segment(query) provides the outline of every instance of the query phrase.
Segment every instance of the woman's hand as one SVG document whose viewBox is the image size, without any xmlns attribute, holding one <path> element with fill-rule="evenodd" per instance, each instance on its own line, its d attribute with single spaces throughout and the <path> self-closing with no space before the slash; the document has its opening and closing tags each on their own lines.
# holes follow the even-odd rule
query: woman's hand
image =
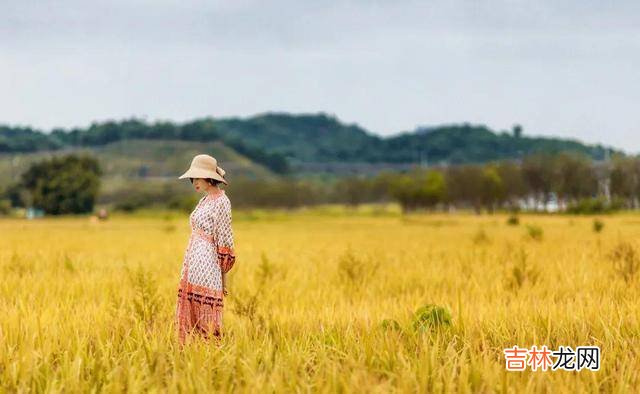
<svg viewBox="0 0 640 394">
<path fill-rule="evenodd" d="M 228 295 L 228 292 L 226 284 L 226 273 L 222 273 L 222 279 L 223 295 L 226 296 Z"/>
</svg>

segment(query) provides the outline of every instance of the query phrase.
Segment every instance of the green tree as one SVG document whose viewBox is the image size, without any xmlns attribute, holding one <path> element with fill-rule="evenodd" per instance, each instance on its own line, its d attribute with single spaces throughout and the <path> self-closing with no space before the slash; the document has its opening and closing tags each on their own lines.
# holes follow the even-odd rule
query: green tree
<svg viewBox="0 0 640 394">
<path fill-rule="evenodd" d="M 444 175 L 439 171 L 432 170 L 427 173 L 424 182 L 422 193 L 422 200 L 424 205 L 431 208 L 444 201 L 446 194 L 446 183 Z"/>
<path fill-rule="evenodd" d="M 543 204 L 545 211 L 553 190 L 554 174 L 554 160 L 552 155 L 541 153 L 525 157 L 522 163 L 522 168 L 523 176 L 530 191 L 535 197 L 538 202 Z"/>
<path fill-rule="evenodd" d="M 637 200 L 640 195 L 640 158 L 634 158 L 614 157 L 613 164 L 610 176 L 610 190 L 613 197 L 625 200 L 627 207 L 632 208 L 636 207 Z"/>
<path fill-rule="evenodd" d="M 415 191 L 416 187 L 414 179 L 410 175 L 402 174 L 395 178 L 390 186 L 390 193 L 394 199 L 396 199 L 401 205 L 403 212 L 413 210 L 417 208 L 416 193 Z"/>
<path fill-rule="evenodd" d="M 417 170 L 408 174 L 404 174 L 397 177 L 391 187 L 391 194 L 401 205 L 404 211 L 408 211 L 423 208 L 433 208 L 439 203 L 443 202 L 446 194 L 446 184 L 444 176 L 441 172 L 434 170 L 427 171 Z"/>
<path fill-rule="evenodd" d="M 49 214 L 71 214 L 92 212 L 100 186 L 100 177 L 102 171 L 97 160 L 89 156 L 79 156 L 71 154 L 63 157 L 56 157 L 36 163 L 26 170 L 22 175 L 20 183 L 29 193 L 31 197 L 31 202 L 34 207 L 40 208 Z"/>
<path fill-rule="evenodd" d="M 493 212 L 498 204 L 504 200 L 505 193 L 504 192 L 504 184 L 495 166 L 488 165 L 483 168 L 482 173 L 481 182 L 482 186 L 480 191 L 482 202 L 489 212 Z"/>
<path fill-rule="evenodd" d="M 518 206 L 518 200 L 527 196 L 527 188 L 522 173 L 521 167 L 515 163 L 508 161 L 503 161 L 498 163 L 496 169 L 503 183 L 504 187 L 505 200 L 509 207 L 509 208 L 514 209 Z"/>
<path fill-rule="evenodd" d="M 597 193 L 598 185 L 596 177 L 591 165 L 591 161 L 586 157 L 581 155 L 569 153 L 560 153 L 555 160 L 555 172 L 554 189 L 559 197 L 559 200 L 564 203 L 576 203 L 580 198 L 589 197 L 593 197 Z"/>
<path fill-rule="evenodd" d="M 462 166 L 452 166 L 447 169 L 446 177 L 447 191 L 447 202 L 455 206 L 465 206 L 472 207 L 476 213 L 481 213 L 482 200 L 480 191 L 482 188 L 482 167 L 477 165 L 466 165 Z"/>
</svg>

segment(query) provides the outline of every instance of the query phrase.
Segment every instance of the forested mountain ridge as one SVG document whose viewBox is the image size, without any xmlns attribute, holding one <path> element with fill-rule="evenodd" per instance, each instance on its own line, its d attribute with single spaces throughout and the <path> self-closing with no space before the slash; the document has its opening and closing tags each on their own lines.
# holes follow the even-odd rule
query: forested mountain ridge
<svg viewBox="0 0 640 394">
<path fill-rule="evenodd" d="M 481 163 L 494 160 L 519 158 L 536 153 L 547 153 L 554 154 L 562 152 L 574 152 L 581 153 L 595 160 L 603 160 L 606 152 L 613 153 L 623 153 L 614 149 L 598 145 L 587 145 L 577 140 L 549 137 L 525 136 L 516 131 L 497 133 L 486 127 L 464 124 L 460 125 L 447 125 L 435 127 L 426 131 L 406 132 L 386 139 L 389 161 L 396 162 L 406 162 L 422 160 L 431 163 L 438 163 L 443 162 L 455 164 L 470 163 Z"/>
<path fill-rule="evenodd" d="M 30 152 L 65 148 L 99 146 L 126 139 L 178 140 L 207 142 L 220 141 L 250 159 L 278 173 L 288 172 L 290 164 L 323 162 L 382 163 L 414 163 L 443 164 L 480 163 L 495 160 L 519 158 L 537 152 L 557 153 L 563 151 L 580 152 L 594 159 L 604 159 L 606 151 L 618 152 L 600 145 L 587 145 L 576 140 L 523 135 L 520 129 L 516 128 L 511 132 L 496 132 L 484 126 L 466 124 L 446 125 L 412 131 L 385 137 L 374 134 L 355 124 L 344 124 L 334 117 L 323 113 L 310 114 L 266 113 L 246 118 L 206 118 L 184 123 L 162 122 L 149 123 L 136 119 L 95 123 L 86 128 L 66 130 L 56 129 L 49 133 L 27 128 L 0 126 L 0 153 Z"/>
</svg>

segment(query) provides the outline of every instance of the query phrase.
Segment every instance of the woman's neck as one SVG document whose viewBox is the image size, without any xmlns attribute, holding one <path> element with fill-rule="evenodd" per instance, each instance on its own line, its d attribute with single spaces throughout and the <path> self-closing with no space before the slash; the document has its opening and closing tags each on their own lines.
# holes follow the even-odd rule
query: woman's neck
<svg viewBox="0 0 640 394">
<path fill-rule="evenodd" d="M 207 195 L 211 196 L 209 197 L 214 197 L 218 195 L 218 194 L 222 192 L 222 190 L 217 187 L 213 186 L 210 187 L 210 188 L 206 190 Z"/>
</svg>

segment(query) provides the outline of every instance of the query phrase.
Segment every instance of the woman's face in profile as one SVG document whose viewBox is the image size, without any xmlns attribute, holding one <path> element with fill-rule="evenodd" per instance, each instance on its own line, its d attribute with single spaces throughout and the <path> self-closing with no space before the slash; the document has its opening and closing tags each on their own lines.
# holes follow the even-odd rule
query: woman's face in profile
<svg viewBox="0 0 640 394">
<path fill-rule="evenodd" d="M 191 178 L 194 189 L 198 192 L 207 190 L 206 189 L 206 183 L 205 179 L 201 178 Z"/>
</svg>

